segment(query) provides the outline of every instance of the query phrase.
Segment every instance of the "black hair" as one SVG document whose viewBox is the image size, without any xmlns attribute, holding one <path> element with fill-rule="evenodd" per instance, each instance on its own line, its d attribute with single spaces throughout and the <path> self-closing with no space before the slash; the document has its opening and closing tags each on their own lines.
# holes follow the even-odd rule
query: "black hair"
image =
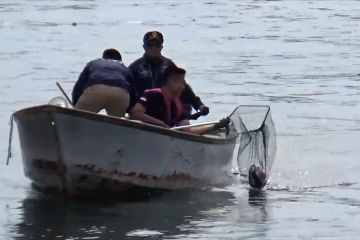
<svg viewBox="0 0 360 240">
<path fill-rule="evenodd" d="M 157 31 L 152 31 L 145 33 L 145 34 L 143 38 L 143 43 L 145 44 L 149 41 L 157 41 L 161 43 L 161 45 L 164 41 L 164 39 L 162 33 L 161 33 Z"/>
<path fill-rule="evenodd" d="M 186 70 L 178 67 L 174 64 L 175 65 L 171 65 L 165 69 L 164 73 L 164 77 L 162 82 L 160 82 L 161 87 L 162 86 L 166 84 L 170 78 L 171 76 L 178 75 L 184 75 L 186 74 Z"/>
<path fill-rule="evenodd" d="M 103 57 L 105 59 L 109 59 L 121 61 L 122 59 L 122 57 L 120 53 L 116 49 L 110 48 L 112 49 L 108 49 L 104 50 L 102 58 Z"/>
</svg>

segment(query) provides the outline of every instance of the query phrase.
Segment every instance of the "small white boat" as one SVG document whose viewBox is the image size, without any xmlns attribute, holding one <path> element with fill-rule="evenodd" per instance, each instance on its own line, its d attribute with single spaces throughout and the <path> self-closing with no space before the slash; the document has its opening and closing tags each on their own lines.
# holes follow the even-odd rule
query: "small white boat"
<svg viewBox="0 0 360 240">
<path fill-rule="evenodd" d="M 135 121 L 52 105 L 41 105 L 20 110 L 14 113 L 14 118 L 17 124 L 24 169 L 25 174 L 38 189 L 45 191 L 53 190 L 75 195 L 100 191 L 123 191 L 135 186 L 142 187 L 173 190 L 187 188 L 199 188 L 209 186 L 223 186 L 234 182 L 233 167 L 234 156 L 238 158 L 240 171 L 246 175 L 248 170 L 252 164 L 259 166 L 268 174 L 270 170 L 275 152 L 269 149 L 269 142 L 274 148 L 275 140 L 274 135 L 269 135 L 269 129 L 274 132 L 271 120 L 269 106 L 255 106 L 237 107 L 237 114 L 241 109 L 266 114 L 260 119 L 261 125 L 256 129 L 246 129 L 245 124 L 239 116 L 232 117 L 230 135 L 196 135 L 155 126 Z M 256 125 L 252 119 L 250 125 Z M 244 115 L 246 120 L 246 111 Z"/>
</svg>

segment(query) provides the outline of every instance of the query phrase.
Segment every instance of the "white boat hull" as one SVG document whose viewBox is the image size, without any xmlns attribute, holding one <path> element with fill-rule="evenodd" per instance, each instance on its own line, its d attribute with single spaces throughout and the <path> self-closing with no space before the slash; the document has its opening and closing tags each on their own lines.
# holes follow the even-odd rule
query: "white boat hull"
<svg viewBox="0 0 360 240">
<path fill-rule="evenodd" d="M 221 186 L 231 183 L 233 179 L 231 170 L 236 137 L 224 138 L 208 137 L 179 132 L 123 119 L 48 105 L 20 110 L 14 114 L 18 129 L 25 174 L 33 183 L 37 187 L 43 190 L 56 190 L 72 194 L 77 194 L 86 191 L 92 192 L 100 190 L 123 191 L 133 186 L 166 189 L 177 189 L 210 186 Z"/>
</svg>

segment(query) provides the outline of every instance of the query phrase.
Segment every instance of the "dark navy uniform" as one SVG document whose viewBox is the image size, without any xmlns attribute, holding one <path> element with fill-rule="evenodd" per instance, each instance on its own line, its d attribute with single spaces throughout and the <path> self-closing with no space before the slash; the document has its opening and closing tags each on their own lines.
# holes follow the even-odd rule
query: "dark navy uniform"
<svg viewBox="0 0 360 240">
<path fill-rule="evenodd" d="M 74 105 L 75 105 L 86 88 L 94 85 L 99 84 L 116 87 L 120 87 L 128 92 L 130 91 L 130 82 L 132 82 L 132 76 L 131 72 L 122 62 L 114 60 L 100 58 L 92 61 L 87 64 L 81 73 L 74 87 L 72 94 L 72 100 Z"/>
</svg>

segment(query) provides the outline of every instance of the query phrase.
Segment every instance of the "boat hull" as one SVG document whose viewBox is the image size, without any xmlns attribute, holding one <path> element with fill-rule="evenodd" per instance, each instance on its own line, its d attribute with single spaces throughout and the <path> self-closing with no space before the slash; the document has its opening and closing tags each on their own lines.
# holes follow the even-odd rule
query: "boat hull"
<svg viewBox="0 0 360 240">
<path fill-rule="evenodd" d="M 19 110 L 14 115 L 18 128 L 25 174 L 33 183 L 36 187 L 42 190 L 54 190 L 73 194 L 103 190 L 122 191 L 134 186 L 175 190 L 173 189 L 194 188 L 209 186 L 222 186 L 233 182 L 231 170 L 236 137 L 226 138 L 208 137 L 179 132 L 128 120 L 48 105 Z"/>
</svg>

